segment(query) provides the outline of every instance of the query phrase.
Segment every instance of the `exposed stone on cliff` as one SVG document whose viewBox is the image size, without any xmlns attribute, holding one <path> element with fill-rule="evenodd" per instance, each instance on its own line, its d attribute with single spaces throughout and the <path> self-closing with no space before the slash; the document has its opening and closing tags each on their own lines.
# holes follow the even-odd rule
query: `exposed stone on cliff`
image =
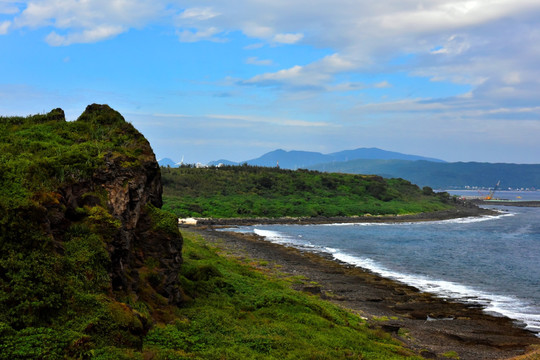
<svg viewBox="0 0 540 360">
<path fill-rule="evenodd" d="M 34 358 L 87 358 L 91 348 L 142 348 L 142 340 L 154 321 L 161 321 L 171 305 L 180 303 L 184 299 L 179 277 L 182 243 L 175 216 L 162 210 L 162 189 L 160 169 L 148 141 L 116 111 L 105 105 L 89 105 L 76 121 L 66 122 L 63 109 L 54 109 L 50 113 L 23 117 L 0 117 L 0 353 L 8 352 L 10 358 L 15 358 L 21 344 L 52 344 L 58 353 L 52 354 L 49 346 L 28 349 Z"/>
<path fill-rule="evenodd" d="M 155 228 L 155 223 L 150 217 L 148 206 L 160 208 L 162 204 L 162 190 L 160 169 L 150 145 L 146 139 L 130 124 L 125 123 L 122 130 L 128 133 L 130 146 L 136 143 L 135 156 L 128 156 L 110 152 L 104 154 L 104 164 L 93 173 L 91 180 L 84 183 L 75 183 L 63 189 L 66 210 L 66 214 L 75 213 L 77 208 L 99 204 L 99 198 L 91 194 L 105 190 L 108 210 L 113 217 L 119 220 L 121 224 L 108 244 L 108 249 L 111 259 L 111 275 L 113 290 L 138 291 L 139 271 L 147 259 L 159 260 L 162 283 L 157 286 L 161 294 L 172 303 L 177 303 L 182 300 L 178 282 L 178 273 L 182 260 L 181 255 L 182 239 L 179 233 L 165 233 Z M 121 115 L 106 105 L 90 104 L 77 121 L 90 121 L 96 126 L 107 128 L 114 123 L 125 121 Z"/>
<path fill-rule="evenodd" d="M 157 264 L 153 267 L 154 277 L 161 280 L 153 283 L 154 288 L 171 303 L 179 303 L 182 299 L 178 278 L 181 261 L 182 238 L 177 229 L 165 231 L 157 226 L 160 216 L 168 216 L 158 210 L 162 204 L 162 189 L 160 169 L 149 142 L 116 111 L 105 105 L 91 104 L 75 122 L 66 122 L 63 109 L 54 109 L 50 113 L 26 118 L 8 118 L 6 123 L 16 131 L 24 129 L 37 139 L 35 149 L 33 144 L 10 148 L 8 143 L 6 150 L 23 156 L 19 166 L 7 164 L 0 179 L 4 185 L 19 181 L 21 188 L 18 201 L 3 195 L 0 204 L 1 235 L 0 244 L 30 249 L 48 239 L 52 240 L 54 251 L 63 253 L 65 241 L 69 241 L 78 225 L 88 228 L 103 239 L 110 257 L 108 268 L 112 291 L 137 292 L 140 286 L 140 271 L 148 261 Z M 49 136 L 48 131 L 53 131 L 55 138 L 48 146 L 57 148 L 52 151 L 43 145 Z M 21 176 L 19 180 L 13 180 L 13 176 Z M 65 153 L 67 148 L 73 153 Z M 23 196 L 31 196 L 27 201 Z"/>
</svg>

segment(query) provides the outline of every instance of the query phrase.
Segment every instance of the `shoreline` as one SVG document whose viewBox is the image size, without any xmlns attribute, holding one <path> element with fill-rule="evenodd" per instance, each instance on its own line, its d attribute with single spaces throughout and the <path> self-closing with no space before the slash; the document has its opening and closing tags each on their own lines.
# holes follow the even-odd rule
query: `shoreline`
<svg viewBox="0 0 540 360">
<path fill-rule="evenodd" d="M 459 206 L 454 209 L 424 213 L 401 215 L 375 215 L 353 216 L 327 217 L 299 217 L 295 218 L 291 217 L 269 218 L 193 218 L 194 222 L 184 222 L 188 219 L 179 219 L 179 225 L 234 226 L 260 225 L 297 224 L 302 225 L 325 224 L 350 223 L 364 223 L 407 222 L 436 221 L 487 215 L 497 215 L 501 213 L 490 209 L 481 208 L 475 205 L 469 206 Z"/>
<path fill-rule="evenodd" d="M 368 319 L 370 326 L 389 333 L 399 341 L 426 358 L 445 358 L 442 354 L 455 351 L 461 359 L 507 359 L 526 354 L 530 345 L 540 346 L 540 339 L 532 332 L 521 327 L 511 318 L 484 313 L 483 307 L 441 298 L 397 281 L 385 278 L 370 271 L 335 260 L 331 255 L 311 253 L 266 241 L 257 235 L 218 231 L 214 229 L 226 225 L 232 225 L 228 218 L 226 223 L 220 222 L 184 227 L 185 231 L 198 233 L 207 241 L 231 256 L 262 261 L 279 272 L 302 276 L 307 280 L 296 286 L 297 290 L 314 294 L 355 312 Z M 402 222 L 440 220 L 463 217 L 500 214 L 491 210 L 477 208 L 477 210 L 448 214 L 435 213 L 410 216 L 367 218 L 373 222 L 398 221 Z M 246 219 L 254 222 L 236 222 L 235 225 L 261 224 L 260 219 Z M 309 224 L 291 218 L 289 224 Z M 364 222 L 366 217 L 352 219 Z M 342 222 L 350 222 L 351 218 L 344 218 Z M 308 223 L 317 224 L 323 221 Z"/>
</svg>

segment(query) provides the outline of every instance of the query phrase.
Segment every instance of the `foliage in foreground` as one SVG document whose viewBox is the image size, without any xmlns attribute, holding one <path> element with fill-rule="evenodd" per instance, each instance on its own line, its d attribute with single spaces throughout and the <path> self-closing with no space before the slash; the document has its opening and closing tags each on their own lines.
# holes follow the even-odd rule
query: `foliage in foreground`
<svg viewBox="0 0 540 360">
<path fill-rule="evenodd" d="M 143 353 L 147 356 L 152 354 L 159 359 L 185 359 L 189 358 L 210 359 L 390 359 L 414 358 L 410 352 L 392 341 L 389 335 L 369 330 L 362 319 L 317 297 L 292 290 L 289 285 L 292 279 L 284 280 L 271 279 L 245 264 L 220 256 L 200 238 L 184 231 L 185 263 L 181 274 L 185 291 L 194 299 L 186 306 L 178 310 L 176 319 L 167 324 L 158 324 L 145 336 Z"/>
<path fill-rule="evenodd" d="M 200 238 L 188 233 L 184 237 L 184 267 L 180 275 L 185 291 L 192 299 L 182 307 L 161 306 L 140 300 L 121 303 L 108 300 L 105 295 L 80 294 L 70 300 L 86 312 L 78 313 L 71 310 L 49 326 L 34 325 L 18 330 L 0 321 L 0 359 L 122 359 L 307 359 L 419 359 L 396 343 L 387 334 L 369 329 L 361 318 L 316 297 L 292 290 L 289 283 L 295 279 L 272 279 L 237 260 L 229 259 L 219 255 Z M 153 309 L 155 322 L 145 334 L 141 322 Z M 128 338 L 126 329 L 137 327 L 142 331 Z M 83 334 L 91 326 L 90 334 Z"/>
<path fill-rule="evenodd" d="M 367 215 L 408 214 L 448 209 L 452 207 L 448 193 L 434 193 L 430 187 L 421 188 L 403 179 L 384 179 L 380 176 L 339 174 L 302 170 L 288 170 L 243 165 L 205 168 L 186 166 L 178 168 L 162 168 L 164 192 L 164 208 L 180 217 L 206 217 L 223 218 L 246 217 L 329 217 Z"/>
</svg>

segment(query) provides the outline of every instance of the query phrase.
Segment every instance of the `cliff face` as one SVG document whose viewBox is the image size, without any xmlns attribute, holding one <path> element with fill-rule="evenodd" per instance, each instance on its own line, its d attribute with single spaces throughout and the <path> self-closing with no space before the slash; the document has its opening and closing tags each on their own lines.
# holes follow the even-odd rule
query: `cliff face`
<svg viewBox="0 0 540 360">
<path fill-rule="evenodd" d="M 182 239 L 178 232 L 165 233 L 155 230 L 155 224 L 148 211 L 148 206 L 162 208 L 162 190 L 160 169 L 150 145 L 147 140 L 130 125 L 125 122 L 121 115 L 106 105 L 93 105 L 89 106 L 77 121 L 88 122 L 93 126 L 107 128 L 117 122 L 124 122 L 125 131 L 130 133 L 129 146 L 135 144 L 135 155 L 121 155 L 112 151 L 103 155 L 104 164 L 96 169 L 89 182 L 71 184 L 63 188 L 61 201 L 65 204 L 67 214 L 76 213 L 76 209 L 86 206 L 99 204 L 99 198 L 89 195 L 104 190 L 107 196 L 106 200 L 107 209 L 114 218 L 120 220 L 121 224 L 108 244 L 108 249 L 111 259 L 111 278 L 113 290 L 138 290 L 139 270 L 148 258 L 159 259 L 163 283 L 159 285 L 159 292 L 172 303 L 181 302 L 181 295 L 178 289 L 177 275 L 182 261 L 181 256 Z"/>
<path fill-rule="evenodd" d="M 22 118 L 0 118 L 0 336 L 11 333 L 14 339 L 22 339 L 25 329 L 44 327 L 58 332 L 58 345 L 67 337 L 72 340 L 67 349 L 76 357 L 85 352 L 86 343 L 103 346 L 140 346 L 142 334 L 146 332 L 159 309 L 183 301 L 183 294 L 178 277 L 181 262 L 182 239 L 174 216 L 161 210 L 162 190 L 160 169 L 148 141 L 117 112 L 106 105 L 89 105 L 77 121 L 66 123 L 62 109 L 55 109 L 48 114 Z"/>
</svg>

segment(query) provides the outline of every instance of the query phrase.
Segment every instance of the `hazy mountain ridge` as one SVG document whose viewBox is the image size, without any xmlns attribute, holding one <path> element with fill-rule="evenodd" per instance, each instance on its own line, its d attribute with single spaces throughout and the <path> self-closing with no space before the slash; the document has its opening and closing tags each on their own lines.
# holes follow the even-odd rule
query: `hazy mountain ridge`
<svg viewBox="0 0 540 360">
<path fill-rule="evenodd" d="M 466 186 L 493 187 L 500 179 L 502 188 L 540 188 L 540 164 L 518 164 L 471 162 L 440 163 L 427 161 L 383 160 L 362 160 L 358 159 L 344 162 L 324 163 L 311 166 L 308 169 L 330 172 L 337 172 L 357 174 L 373 174 L 385 177 L 396 177 L 405 179 L 420 186 L 429 186 L 435 188 L 450 188 L 455 187 L 462 188 Z"/>
<path fill-rule="evenodd" d="M 388 151 L 376 148 L 359 148 L 352 150 L 348 150 L 327 154 L 323 154 L 319 152 L 302 151 L 296 150 L 286 151 L 282 149 L 278 149 L 267 153 L 257 158 L 240 162 L 234 162 L 226 160 L 211 161 L 208 165 L 217 165 L 221 163 L 225 165 L 238 165 L 244 163 L 249 165 L 273 167 L 278 165 L 282 168 L 291 169 L 306 168 L 318 164 L 333 162 L 340 162 L 358 159 L 387 159 L 410 160 L 421 160 L 437 162 L 444 162 L 443 160 L 415 155 L 405 154 L 397 152 Z"/>
<path fill-rule="evenodd" d="M 376 148 L 359 148 L 352 150 L 348 150 L 327 154 L 315 152 L 293 150 L 287 151 L 280 149 L 269 152 L 257 158 L 241 162 L 235 162 L 222 159 L 217 161 L 210 162 L 208 166 L 227 165 L 239 165 L 245 163 L 249 165 L 271 167 L 279 167 L 285 169 L 294 169 L 303 168 L 328 172 L 338 172 L 356 174 L 373 174 L 388 178 L 402 178 L 420 186 L 429 186 L 435 188 L 463 188 L 467 186 L 492 187 L 500 180 L 502 188 L 540 188 L 540 165 L 534 164 L 520 164 L 473 162 L 446 162 L 440 159 L 383 150 Z M 162 163 L 160 159 L 160 166 L 167 166 Z"/>
<path fill-rule="evenodd" d="M 158 160 L 159 167 L 160 166 L 165 167 L 169 166 L 172 167 L 176 167 L 178 166 L 176 162 L 169 158 L 162 158 Z"/>
</svg>

